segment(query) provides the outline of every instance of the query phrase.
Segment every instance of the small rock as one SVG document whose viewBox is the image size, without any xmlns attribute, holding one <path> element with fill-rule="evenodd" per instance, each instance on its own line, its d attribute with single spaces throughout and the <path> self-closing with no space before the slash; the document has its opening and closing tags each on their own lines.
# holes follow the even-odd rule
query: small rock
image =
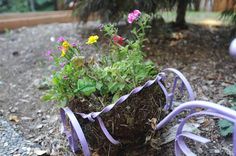
<svg viewBox="0 0 236 156">
<path fill-rule="evenodd" d="M 221 105 L 225 104 L 225 100 L 223 100 L 225 99 L 221 100 L 218 102 L 216 103 L 220 105 Z"/>
<path fill-rule="evenodd" d="M 52 153 L 51 151 L 50 156 L 58 156 L 60 154 L 54 150 L 52 150 Z"/>
<path fill-rule="evenodd" d="M 37 113 L 38 114 L 42 114 L 42 110 L 38 110 Z"/>
<path fill-rule="evenodd" d="M 207 101 L 210 99 L 205 96 L 203 96 L 199 99 Z"/>
<path fill-rule="evenodd" d="M 15 51 L 11 54 L 14 56 L 19 56 L 19 52 L 17 51 Z"/>
<path fill-rule="evenodd" d="M 39 129 L 40 129 L 44 126 L 41 124 L 38 125 L 34 128 Z"/>
<path fill-rule="evenodd" d="M 31 102 L 25 99 L 20 99 L 18 100 L 24 103 L 28 103 Z"/>
<path fill-rule="evenodd" d="M 18 109 L 17 107 L 10 107 L 9 110 L 11 113 L 16 113 Z"/>
<path fill-rule="evenodd" d="M 227 154 L 230 156 L 233 156 L 233 154 L 232 150 L 227 147 L 223 147 L 222 150 L 224 150 L 226 153 Z"/>
<path fill-rule="evenodd" d="M 18 117 L 15 115 L 10 115 L 9 118 L 9 120 L 17 123 L 20 121 Z"/>
<path fill-rule="evenodd" d="M 37 87 L 40 85 L 41 81 L 40 79 L 36 79 L 33 81 L 33 85 Z"/>
<path fill-rule="evenodd" d="M 5 111 L 1 110 L 0 111 L 0 116 L 3 116 L 3 112 Z"/>
<path fill-rule="evenodd" d="M 172 127 L 166 132 L 161 135 L 161 137 L 163 140 L 161 144 L 162 145 L 163 145 L 172 141 L 176 138 L 176 133 L 178 128 L 180 124 L 178 124 Z M 199 129 L 197 128 L 201 125 L 200 124 L 194 123 L 186 123 L 183 128 L 183 131 L 198 133 L 199 133 Z"/>
<path fill-rule="evenodd" d="M 36 149 L 34 150 L 34 154 L 35 154 L 39 156 L 47 155 L 47 151 L 46 150 Z"/>
<path fill-rule="evenodd" d="M 42 135 L 38 136 L 34 141 L 35 142 L 39 142 L 44 138 L 46 138 Z"/>
<path fill-rule="evenodd" d="M 201 124 L 205 122 L 206 118 L 202 116 L 200 117 L 195 118 L 198 120 L 196 122 L 199 124 Z"/>
<path fill-rule="evenodd" d="M 21 117 L 21 120 L 26 121 L 27 120 L 32 121 L 34 119 L 29 117 L 23 116 L 25 117 Z"/>
<path fill-rule="evenodd" d="M 220 150 L 219 149 L 215 149 L 214 152 L 218 154 L 220 153 Z"/>
<path fill-rule="evenodd" d="M 211 85 L 211 83 L 212 85 L 214 81 L 213 80 L 209 80 L 208 82 L 207 80 L 207 84 Z"/>
<path fill-rule="evenodd" d="M 204 91 L 208 91 L 208 87 L 206 86 L 204 86 L 202 87 Z"/>
<path fill-rule="evenodd" d="M 49 119 L 50 124 L 51 123 L 56 123 L 54 122 L 58 121 L 58 115 L 55 115 L 53 116 Z"/>
<path fill-rule="evenodd" d="M 26 151 L 27 149 L 27 147 L 22 147 L 22 150 Z"/>
<path fill-rule="evenodd" d="M 8 146 L 8 142 L 5 142 L 3 146 L 5 147 Z"/>
<path fill-rule="evenodd" d="M 45 81 L 40 80 L 42 79 L 35 79 L 32 84 L 34 85 L 32 86 L 34 86 L 38 89 L 42 90 L 46 90 L 50 88 L 47 82 Z"/>
</svg>

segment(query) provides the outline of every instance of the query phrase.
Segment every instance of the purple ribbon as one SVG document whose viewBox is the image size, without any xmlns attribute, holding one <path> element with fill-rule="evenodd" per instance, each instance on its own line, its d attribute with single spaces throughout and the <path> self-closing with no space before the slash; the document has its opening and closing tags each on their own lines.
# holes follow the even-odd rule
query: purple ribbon
<svg viewBox="0 0 236 156">
<path fill-rule="evenodd" d="M 165 94 L 167 103 L 166 102 L 165 109 L 166 110 L 171 110 L 173 108 L 173 104 L 175 92 L 176 90 L 178 80 L 179 81 L 181 81 L 180 91 L 183 96 L 183 92 L 184 86 L 186 89 L 189 97 L 189 101 L 191 101 L 195 100 L 195 98 L 192 88 L 190 84 L 185 77 L 181 72 L 173 68 L 166 68 L 168 69 L 164 69 L 161 74 L 165 77 L 165 76 L 167 72 L 171 72 L 175 74 L 175 76 L 172 91 L 171 89 L 171 93 L 169 93 L 167 92 L 165 87 L 161 84 L 159 82 L 159 86 L 160 85 L 162 89 Z M 164 77 L 163 80 L 165 79 Z"/>
<path fill-rule="evenodd" d="M 234 155 L 236 155 L 236 141 L 235 137 L 236 131 L 235 127 L 236 119 L 236 111 L 233 110 L 229 108 L 216 104 L 210 102 L 202 101 L 191 101 L 180 105 L 167 116 L 160 122 L 157 124 L 156 129 L 157 130 L 161 129 L 163 127 L 168 123 L 180 113 L 187 110 L 191 110 L 197 108 L 201 108 L 206 109 L 205 111 L 197 112 L 190 113 L 186 118 L 182 120 L 179 127 L 178 128 L 176 136 L 175 145 L 175 152 L 176 156 L 181 156 L 182 154 L 183 153 L 187 155 L 195 155 L 187 146 L 184 141 L 182 137 L 187 137 L 196 141 L 200 142 L 205 143 L 209 142 L 209 140 L 205 138 L 193 134 L 189 135 L 191 134 L 186 135 L 186 132 L 183 132 L 183 127 L 185 123 L 186 123 L 188 119 L 194 116 L 198 116 L 207 115 L 216 116 L 220 118 L 223 118 L 230 121 L 234 123 L 234 133 L 233 137 L 234 151 Z"/>
<path fill-rule="evenodd" d="M 66 134 L 66 136 L 69 141 L 70 146 L 73 152 L 75 152 L 79 150 L 78 146 L 77 142 L 78 142 L 77 138 L 78 138 L 82 147 L 83 154 L 86 156 L 90 156 L 90 152 L 89 149 L 88 144 L 85 137 L 81 127 L 73 112 L 68 108 L 61 108 L 60 110 L 62 125 L 62 132 Z M 68 117 L 70 122 L 70 126 L 71 132 L 67 129 L 66 118 L 66 114 Z"/>
</svg>

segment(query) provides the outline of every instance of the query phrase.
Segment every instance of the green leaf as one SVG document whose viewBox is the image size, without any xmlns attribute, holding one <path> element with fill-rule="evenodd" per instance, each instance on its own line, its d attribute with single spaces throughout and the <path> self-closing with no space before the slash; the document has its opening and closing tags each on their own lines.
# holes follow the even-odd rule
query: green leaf
<svg viewBox="0 0 236 156">
<path fill-rule="evenodd" d="M 229 95 L 236 95 L 236 84 L 233 85 L 228 87 L 224 89 L 224 94 Z"/>
<path fill-rule="evenodd" d="M 92 93 L 96 91 L 96 84 L 91 79 L 84 77 L 86 78 L 80 79 L 77 81 L 77 89 L 75 89 L 76 92 L 80 92 L 86 96 L 88 96 L 92 94 Z"/>
<path fill-rule="evenodd" d="M 231 122 L 230 122 L 226 120 L 220 120 L 219 122 L 219 126 L 224 129 L 229 127 L 232 126 Z"/>
<path fill-rule="evenodd" d="M 108 88 L 111 93 L 115 93 L 118 89 L 119 88 L 119 84 L 116 82 L 114 83 L 109 83 Z"/>
<path fill-rule="evenodd" d="M 227 120 L 223 119 L 222 119 L 218 121 L 218 125 L 220 129 L 220 133 L 222 136 L 226 136 L 232 134 L 233 132 L 233 127 L 234 127 L 233 123 Z M 236 110 L 236 106 L 232 106 L 234 107 L 231 107 L 231 109 Z"/>
<path fill-rule="evenodd" d="M 120 97 L 120 95 L 121 94 L 117 93 L 113 96 L 112 101 L 112 103 L 116 102 Z"/>
<path fill-rule="evenodd" d="M 85 96 L 89 96 L 96 91 L 96 87 L 94 86 L 88 86 L 90 87 L 86 87 L 81 90 L 80 90 Z"/>
<path fill-rule="evenodd" d="M 58 105 L 58 107 L 65 107 L 68 102 L 66 99 L 63 99 L 63 101 L 62 99 Z"/>
<path fill-rule="evenodd" d="M 52 95 L 50 94 L 46 94 L 42 96 L 41 95 L 41 100 L 46 101 L 50 101 L 52 99 Z"/>
<path fill-rule="evenodd" d="M 101 90 L 101 89 L 103 85 L 102 83 L 98 82 L 96 82 L 96 89 Z"/>
<path fill-rule="evenodd" d="M 230 126 L 224 129 L 220 129 L 220 134 L 223 136 L 227 136 L 233 133 L 233 126 L 234 125 Z"/>
</svg>

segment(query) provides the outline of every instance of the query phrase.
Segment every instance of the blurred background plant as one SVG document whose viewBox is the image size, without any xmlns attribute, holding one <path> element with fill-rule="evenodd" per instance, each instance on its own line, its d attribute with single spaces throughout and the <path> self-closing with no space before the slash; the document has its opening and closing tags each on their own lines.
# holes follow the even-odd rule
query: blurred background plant
<svg viewBox="0 0 236 156">
<path fill-rule="evenodd" d="M 222 13 L 221 16 L 223 18 L 230 21 L 232 24 L 236 25 L 236 9 L 235 11 L 236 7 L 235 9 L 236 0 L 233 0 L 233 5 L 232 3 L 233 7 L 225 9 Z"/>
<path fill-rule="evenodd" d="M 192 4 L 194 2 L 191 0 L 113 0 L 109 1 L 105 0 L 96 0 L 98 1 L 90 0 L 77 0 L 76 3 L 74 10 L 74 14 L 79 17 L 82 21 L 86 22 L 91 14 L 98 14 L 103 22 L 114 21 L 118 21 L 126 14 L 131 10 L 136 9 L 138 9 L 144 12 L 151 14 L 155 14 L 162 10 L 163 11 L 169 11 L 177 7 L 176 25 L 181 26 L 185 26 L 186 21 L 185 20 L 185 16 L 188 4 Z"/>
<path fill-rule="evenodd" d="M 68 4 L 73 0 L 67 0 L 66 2 L 63 0 L 0 0 L 0 13 L 7 12 L 21 12 L 38 11 L 43 11 L 58 10 L 58 8 L 62 9 L 61 6 L 64 3 Z M 66 9 L 67 7 L 63 8 Z M 66 6 L 65 4 L 64 6 Z"/>
</svg>

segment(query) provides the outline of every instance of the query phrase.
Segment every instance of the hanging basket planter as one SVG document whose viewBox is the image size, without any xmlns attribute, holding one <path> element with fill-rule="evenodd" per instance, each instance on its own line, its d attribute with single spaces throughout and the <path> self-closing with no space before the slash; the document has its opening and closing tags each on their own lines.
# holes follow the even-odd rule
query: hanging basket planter
<svg viewBox="0 0 236 156">
<path fill-rule="evenodd" d="M 121 97 L 113 104 L 104 107 L 101 111 L 86 113 L 81 113 L 86 110 L 80 110 L 81 102 L 77 109 L 76 107 L 68 108 L 61 108 L 61 113 L 63 132 L 66 134 L 73 152 L 79 151 L 78 144 L 80 142 L 84 155 L 90 155 L 90 151 L 89 148 L 101 155 L 110 153 L 112 155 L 125 153 L 126 154 L 138 155 L 141 153 L 133 153 L 139 148 L 143 147 L 154 153 L 157 152 L 146 141 L 153 139 L 160 140 L 160 132 L 154 132 L 155 126 L 158 123 L 166 116 L 166 110 L 170 109 L 175 96 L 174 96 L 178 86 L 182 94 L 186 90 L 190 99 L 194 98 L 191 87 L 185 77 L 178 71 L 174 69 L 166 69 L 153 80 L 149 80 L 142 86 L 135 88 L 128 94 Z M 175 79 L 170 93 L 169 94 L 164 86 L 165 76 L 165 72 L 169 72 L 167 71 L 175 73 Z M 69 120 L 65 120 L 67 115 Z M 70 121 L 68 126 L 67 121 Z"/>
</svg>

